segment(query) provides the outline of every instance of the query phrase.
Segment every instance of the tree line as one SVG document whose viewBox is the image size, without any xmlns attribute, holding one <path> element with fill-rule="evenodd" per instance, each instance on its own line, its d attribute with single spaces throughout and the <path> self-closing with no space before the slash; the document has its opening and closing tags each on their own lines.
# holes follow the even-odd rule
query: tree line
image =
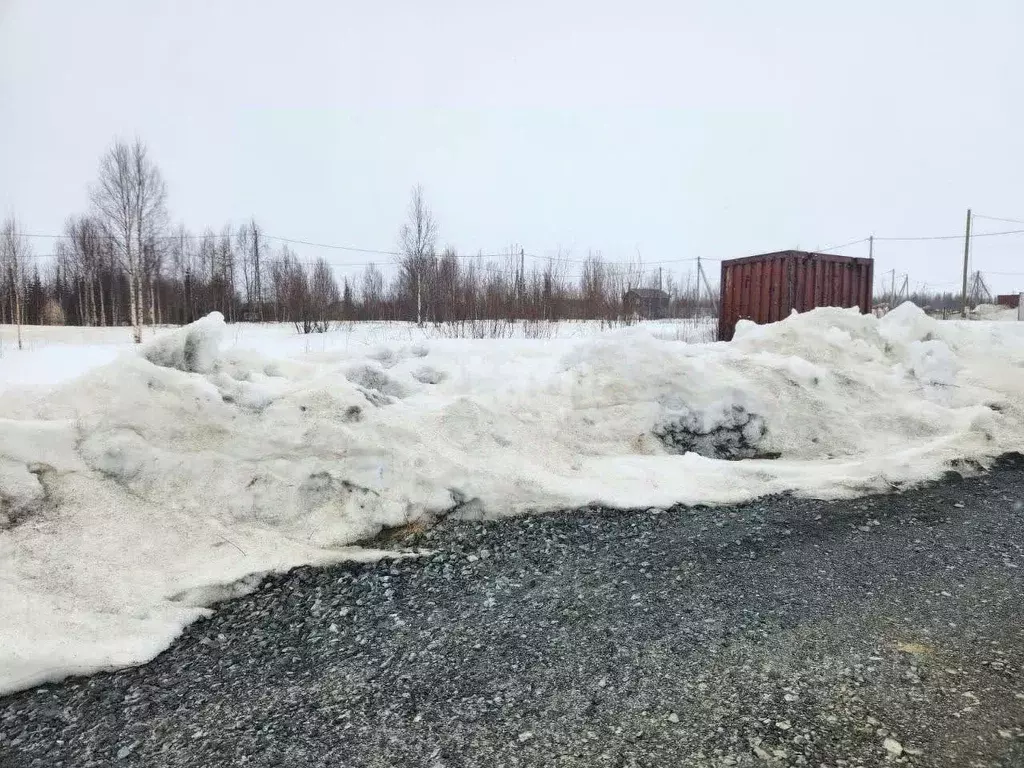
<svg viewBox="0 0 1024 768">
<path fill-rule="evenodd" d="M 632 289 L 658 289 L 657 314 L 669 317 L 712 315 L 716 307 L 707 283 L 691 272 L 679 279 L 669 271 L 646 269 L 641 262 L 609 263 L 596 253 L 578 261 L 561 254 L 547 259 L 528 259 L 521 249 L 510 247 L 500 256 L 462 254 L 449 247 L 439 247 L 439 228 L 420 187 L 413 188 L 404 223 L 398 231 L 398 247 L 386 263 L 365 265 L 361 273 L 340 278 L 326 258 L 301 259 L 288 243 L 266 235 L 256 220 L 195 232 L 168 219 L 166 182 L 145 145 L 139 140 L 129 143 L 116 140 L 100 159 L 97 177 L 89 189 L 90 209 L 68 217 L 50 253 L 40 255 L 12 216 L 0 224 L 0 323 L 99 326 L 131 326 L 138 341 L 144 325 L 186 324 L 212 311 L 220 311 L 228 321 L 291 322 L 302 332 L 324 331 L 341 320 L 396 320 L 438 324 L 498 320 L 511 322 L 574 319 L 624 320 L 639 309 L 626 298 Z M 935 311 L 955 311 L 961 302 L 957 293 L 900 295 Z M 875 303 L 891 302 L 891 297 L 879 296 Z M 640 312 L 652 309 L 641 301 Z"/>
<path fill-rule="evenodd" d="M 623 302 L 626 292 L 638 288 L 664 288 L 666 296 L 661 312 L 670 316 L 690 316 L 711 310 L 711 297 L 700 291 L 694 274 L 679 282 L 670 274 L 645 269 L 641 263 L 611 264 L 595 253 L 578 262 L 562 256 L 528 263 L 522 250 L 511 247 L 501 256 L 466 255 L 438 245 L 438 226 L 420 187 L 414 188 L 392 263 L 369 264 L 357 275 L 339 278 L 326 258 L 301 259 L 289 244 L 270 239 L 255 220 L 197 233 L 169 222 L 166 185 L 146 146 L 138 139 L 132 143 L 117 141 L 102 155 L 96 181 L 90 186 L 90 209 L 68 216 L 50 254 L 39 254 L 12 216 L 0 227 L 0 320 L 14 324 L 64 324 L 88 326 L 131 326 L 138 341 L 144 325 L 186 324 L 211 311 L 220 311 L 228 321 L 288 322 L 304 332 L 323 331 L 339 320 L 405 320 L 422 324 L 493 320 L 621 319 L 632 310 Z"/>
</svg>

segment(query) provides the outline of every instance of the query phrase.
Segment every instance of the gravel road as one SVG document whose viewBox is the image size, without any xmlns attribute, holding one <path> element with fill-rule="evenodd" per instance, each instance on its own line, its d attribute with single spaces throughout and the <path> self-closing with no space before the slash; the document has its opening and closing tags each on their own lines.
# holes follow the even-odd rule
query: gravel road
<svg viewBox="0 0 1024 768">
<path fill-rule="evenodd" d="M 192 625 L 174 646 L 147 666 L 41 687 L 0 699 L 0 767 L 63 766 L 332 766 L 829 766 L 1024 766 L 1024 461 L 1006 459 L 990 474 L 888 496 L 832 503 L 781 497 L 737 507 L 615 512 L 595 509 L 487 523 L 453 521 L 396 539 L 393 546 L 430 548 L 434 553 L 415 559 L 296 571 L 267 579 L 252 595 L 222 604 L 211 618 Z"/>
</svg>

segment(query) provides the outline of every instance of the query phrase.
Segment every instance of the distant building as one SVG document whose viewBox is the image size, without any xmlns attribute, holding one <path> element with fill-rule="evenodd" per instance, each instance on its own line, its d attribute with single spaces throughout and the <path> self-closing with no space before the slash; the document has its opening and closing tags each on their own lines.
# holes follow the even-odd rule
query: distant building
<svg viewBox="0 0 1024 768">
<path fill-rule="evenodd" d="M 663 319 L 669 316 L 670 298 L 669 294 L 662 290 L 651 288 L 635 288 L 626 292 L 623 297 L 623 305 L 626 315 L 636 315 L 643 319 Z"/>
<path fill-rule="evenodd" d="M 1017 309 L 1019 306 L 1020 294 L 1010 294 L 1006 295 L 997 295 L 997 304 L 1004 307 Z"/>
</svg>

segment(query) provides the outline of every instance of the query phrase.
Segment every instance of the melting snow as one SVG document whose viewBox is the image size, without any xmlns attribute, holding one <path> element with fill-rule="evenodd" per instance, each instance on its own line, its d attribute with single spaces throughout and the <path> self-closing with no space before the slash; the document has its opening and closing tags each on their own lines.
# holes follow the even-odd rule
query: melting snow
<svg viewBox="0 0 1024 768">
<path fill-rule="evenodd" d="M 213 600 L 254 584 L 253 573 L 379 554 L 350 546 L 383 528 L 450 513 L 496 516 L 600 503 L 621 508 L 701 503 L 734 503 L 785 490 L 827 498 L 881 491 L 938 477 L 960 459 L 984 461 L 1022 447 L 1024 332 L 1014 323 L 940 322 L 905 304 L 881 320 L 849 310 L 821 309 L 766 327 L 742 322 L 730 344 L 685 344 L 663 325 L 647 325 L 588 336 L 489 340 L 367 337 L 348 328 L 322 337 L 302 337 L 272 327 L 246 342 L 215 313 L 186 328 L 166 331 L 136 352 L 101 344 L 70 356 L 70 373 L 49 346 L 18 354 L 6 347 L 0 371 L 0 510 L 0 693 L 74 673 L 144 662 L 159 652 Z"/>
</svg>

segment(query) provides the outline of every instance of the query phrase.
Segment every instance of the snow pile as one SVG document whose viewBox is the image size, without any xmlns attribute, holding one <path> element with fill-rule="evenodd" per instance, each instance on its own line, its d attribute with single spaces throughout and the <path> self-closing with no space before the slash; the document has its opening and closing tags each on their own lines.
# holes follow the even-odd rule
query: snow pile
<svg viewBox="0 0 1024 768">
<path fill-rule="evenodd" d="M 350 546 L 388 527 L 450 514 L 495 516 L 600 503 L 621 507 L 737 502 L 785 490 L 831 498 L 890 489 L 934 478 L 966 459 L 983 462 L 1003 452 L 1022 449 L 1024 338 L 1015 324 L 937 322 L 906 303 L 880 320 L 849 310 L 821 309 L 767 327 L 741 323 L 732 344 L 687 345 L 640 326 L 587 338 L 352 341 L 346 330 L 317 341 L 282 335 L 252 343 L 286 353 L 274 358 L 229 342 L 232 331 L 214 314 L 32 398 L 3 398 L 0 411 L 0 692 L 62 675 L 146 661 L 158 652 L 213 599 L 252 573 L 377 554 Z"/>
<path fill-rule="evenodd" d="M 206 373 L 213 369 L 218 358 L 222 339 L 226 330 L 223 315 L 219 312 L 213 312 L 200 320 L 185 327 L 182 331 L 161 337 L 147 344 L 143 350 L 143 357 L 154 365 L 176 369 L 187 372 Z"/>
<path fill-rule="evenodd" d="M 991 321 L 1018 321 L 1018 312 L 1016 308 L 1012 308 L 996 304 L 979 304 L 970 311 L 970 318 L 974 320 Z"/>
</svg>

